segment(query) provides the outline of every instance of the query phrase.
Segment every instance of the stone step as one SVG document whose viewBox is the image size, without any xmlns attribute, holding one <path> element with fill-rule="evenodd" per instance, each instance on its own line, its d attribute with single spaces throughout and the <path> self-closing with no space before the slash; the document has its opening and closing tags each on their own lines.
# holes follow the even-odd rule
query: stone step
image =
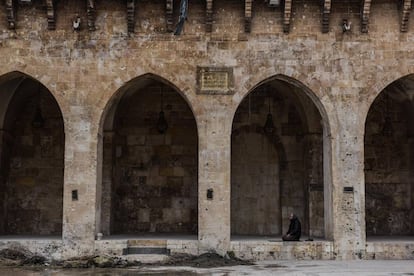
<svg viewBox="0 0 414 276">
<path fill-rule="evenodd" d="M 155 263 L 167 261 L 169 257 L 168 255 L 152 254 L 130 254 L 132 255 L 127 255 L 123 256 L 123 260 L 124 259 L 131 262 L 134 261 L 138 261 L 142 263 Z"/>
<path fill-rule="evenodd" d="M 123 250 L 123 255 L 129 255 L 136 254 L 134 255 L 144 254 L 148 254 L 155 255 L 153 254 L 162 255 L 168 255 L 170 254 L 170 250 L 165 247 L 128 247 L 124 249 Z"/>
<path fill-rule="evenodd" d="M 127 246 L 130 247 L 167 247 L 167 240 L 152 240 L 139 239 L 135 240 L 128 240 L 127 242 Z"/>
</svg>

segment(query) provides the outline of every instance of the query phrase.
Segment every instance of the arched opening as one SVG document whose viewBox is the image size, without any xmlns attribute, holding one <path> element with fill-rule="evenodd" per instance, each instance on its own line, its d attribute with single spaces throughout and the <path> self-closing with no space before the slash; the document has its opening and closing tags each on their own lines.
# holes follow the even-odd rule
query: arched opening
<svg viewBox="0 0 414 276">
<path fill-rule="evenodd" d="M 281 77 L 265 81 L 252 90 L 240 104 L 235 114 L 232 128 L 231 177 L 231 227 L 232 239 L 236 239 L 241 236 L 278 237 L 287 232 L 289 225 L 288 214 L 293 213 L 298 216 L 302 224 L 302 237 L 325 238 L 324 203 L 323 147 L 323 132 L 322 119 L 317 107 L 297 83 Z"/>
<path fill-rule="evenodd" d="M 133 80 L 124 85 L 117 93 L 109 109 L 103 123 L 103 161 L 101 213 L 101 232 L 105 235 L 147 235 L 198 234 L 198 138 L 196 122 L 190 107 L 185 100 L 170 83 L 156 76 L 148 74 Z"/>
<path fill-rule="evenodd" d="M 365 137 L 364 141 L 365 157 L 366 233 L 368 238 L 375 236 L 414 236 L 414 128 L 413 124 L 414 116 L 414 107 L 413 103 L 414 91 L 414 75 L 409 75 L 390 84 L 379 94 L 369 109 L 365 125 Z"/>
<path fill-rule="evenodd" d="M 39 81 L 19 72 L 13 72 L 0 77 L 0 163 L 1 167 L 0 180 L 0 235 L 61 235 L 62 231 L 63 197 L 64 148 L 64 125 L 61 111 L 53 95 Z"/>
</svg>

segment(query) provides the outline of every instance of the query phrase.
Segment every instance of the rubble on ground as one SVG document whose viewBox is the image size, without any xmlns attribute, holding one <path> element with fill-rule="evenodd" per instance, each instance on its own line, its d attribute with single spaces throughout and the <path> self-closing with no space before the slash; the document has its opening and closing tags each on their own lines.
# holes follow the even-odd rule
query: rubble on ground
<svg viewBox="0 0 414 276">
<path fill-rule="evenodd" d="M 58 261 L 55 260 L 49 261 L 44 257 L 23 249 L 4 249 L 0 251 L 0 266 L 47 266 L 67 268 L 92 268 L 96 267 L 101 268 L 122 268 L 134 266 L 140 266 L 144 264 L 137 261 L 131 261 L 121 257 L 103 256 L 88 256 Z M 175 266 L 187 266 L 204 268 L 225 266 L 248 265 L 253 265 L 251 261 L 242 260 L 238 258 L 231 251 L 224 256 L 222 256 L 216 253 L 205 253 L 197 256 L 186 254 L 173 254 L 165 261 L 144 265 Z"/>
<path fill-rule="evenodd" d="M 157 264 L 168 266 L 187 266 L 204 268 L 213 267 L 227 266 L 246 265 L 250 265 L 254 264 L 253 262 L 244 260 L 237 258 L 231 251 L 224 256 L 222 256 L 216 253 L 205 253 L 198 256 L 191 255 L 185 254 L 175 254 L 171 256 L 168 260 Z"/>
</svg>

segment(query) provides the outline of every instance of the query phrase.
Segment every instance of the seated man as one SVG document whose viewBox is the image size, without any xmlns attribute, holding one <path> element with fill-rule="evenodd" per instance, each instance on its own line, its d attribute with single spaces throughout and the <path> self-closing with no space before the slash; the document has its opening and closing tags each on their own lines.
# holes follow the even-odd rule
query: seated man
<svg viewBox="0 0 414 276">
<path fill-rule="evenodd" d="M 283 241 L 299 241 L 301 234 L 301 224 L 297 216 L 292 213 L 291 213 L 289 217 L 290 223 L 289 228 L 287 234 L 282 236 Z"/>
</svg>

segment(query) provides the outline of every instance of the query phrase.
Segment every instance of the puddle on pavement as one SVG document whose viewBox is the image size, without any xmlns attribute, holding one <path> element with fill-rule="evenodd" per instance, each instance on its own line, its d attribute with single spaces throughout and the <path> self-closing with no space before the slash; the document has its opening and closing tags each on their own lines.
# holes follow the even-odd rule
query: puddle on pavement
<svg viewBox="0 0 414 276">
<path fill-rule="evenodd" d="M 183 276 L 190 275 L 188 276 L 198 275 L 202 275 L 191 271 L 185 270 L 168 270 L 170 269 L 162 270 L 162 269 L 155 271 L 144 269 L 136 268 L 138 269 L 110 269 L 112 268 L 104 269 L 64 269 L 42 268 L 0 268 L 0 275 L 5 276 L 72 276 L 124 276 L 143 275 L 153 276 L 162 275 Z"/>
<path fill-rule="evenodd" d="M 276 264 L 270 264 L 263 267 L 268 268 L 285 268 L 287 267 L 282 265 Z"/>
</svg>

